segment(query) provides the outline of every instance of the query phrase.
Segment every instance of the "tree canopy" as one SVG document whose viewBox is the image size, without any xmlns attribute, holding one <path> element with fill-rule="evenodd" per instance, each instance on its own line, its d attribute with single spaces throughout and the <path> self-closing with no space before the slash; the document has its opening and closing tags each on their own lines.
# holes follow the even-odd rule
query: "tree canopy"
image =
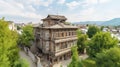
<svg viewBox="0 0 120 67">
<path fill-rule="evenodd" d="M 17 61 L 19 57 L 18 53 L 17 42 L 18 36 L 17 38 L 17 33 L 14 31 L 9 30 L 8 26 L 8 22 L 4 21 L 4 19 L 1 19 L 0 22 L 0 67 L 13 67 L 14 66 L 14 62 L 16 62 Z"/>
<path fill-rule="evenodd" d="M 83 67 L 81 60 L 80 60 L 78 55 L 77 48 L 75 45 L 73 48 L 72 46 L 72 60 L 70 64 L 69 63 L 68 67 Z"/>
<path fill-rule="evenodd" d="M 79 37 L 78 35 L 78 39 L 77 44 L 78 50 L 80 53 L 84 53 L 84 49 L 86 48 L 87 42 L 87 35 L 83 34 L 82 33 Z"/>
<path fill-rule="evenodd" d="M 117 46 L 118 42 L 118 40 L 112 37 L 111 37 L 110 33 L 106 32 L 100 32 L 98 33 L 94 36 L 93 37 L 88 44 L 89 47 L 87 48 L 87 52 L 90 57 L 95 57 L 96 54 L 101 52 L 102 51 L 107 50 L 105 49 L 110 49 L 112 47 Z"/>
<path fill-rule="evenodd" d="M 22 35 L 19 36 L 19 44 L 26 46 L 30 47 L 29 46 L 31 45 L 31 41 L 32 41 L 34 37 L 33 32 L 33 27 L 30 25 L 28 25 L 22 28 L 23 32 L 22 30 Z"/>
<path fill-rule="evenodd" d="M 8 26 L 8 22 L 4 20 L 4 18 L 0 19 L 0 67 L 19 67 L 17 66 L 16 66 L 16 62 L 20 62 L 20 61 L 19 58 L 20 60 L 19 55 L 19 50 L 17 46 L 18 35 L 16 31 L 14 31 L 10 30 Z M 27 66 L 18 66 L 21 67 L 29 67 Z"/>
<path fill-rule="evenodd" d="M 113 47 L 115 48 L 110 48 L 109 50 L 105 51 L 102 52 L 97 54 L 96 59 L 96 63 L 97 67 L 120 67 L 120 48 L 119 48 Z"/>
<path fill-rule="evenodd" d="M 77 37 L 78 37 L 82 34 L 81 30 L 77 30 L 76 33 L 77 33 Z"/>
<path fill-rule="evenodd" d="M 89 26 L 89 28 L 87 34 L 89 38 L 91 38 L 98 32 L 100 32 L 100 29 L 96 26 Z"/>
</svg>

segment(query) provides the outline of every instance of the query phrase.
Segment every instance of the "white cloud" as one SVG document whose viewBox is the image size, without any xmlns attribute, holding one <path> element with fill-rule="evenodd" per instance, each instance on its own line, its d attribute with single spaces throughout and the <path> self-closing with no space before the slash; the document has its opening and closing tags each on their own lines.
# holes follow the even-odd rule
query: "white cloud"
<svg viewBox="0 0 120 67">
<path fill-rule="evenodd" d="M 64 4 L 65 2 L 65 0 L 58 0 L 58 4 Z"/>
<path fill-rule="evenodd" d="M 8 1 L 0 0 L 0 8 L 1 12 L 0 10 L 0 15 L 7 16 L 12 16 L 10 17 L 14 16 L 18 17 L 16 16 L 26 18 L 36 19 L 40 19 L 41 17 L 41 15 L 40 14 L 36 14 L 36 9 L 32 7 L 34 6 L 28 4 L 24 4 L 20 2 L 16 2 L 15 0 Z M 19 20 L 21 20 L 20 18 Z M 15 20 L 15 19 L 14 18 L 14 20 Z"/>
<path fill-rule="evenodd" d="M 69 3 L 66 3 L 67 7 L 71 9 L 73 9 L 79 6 L 80 4 L 80 3 L 76 1 L 73 1 Z"/>
<path fill-rule="evenodd" d="M 83 0 L 85 1 L 81 2 L 82 3 L 81 6 L 86 7 L 90 7 L 88 6 L 94 5 L 106 3 L 112 1 L 110 0 Z"/>
<path fill-rule="evenodd" d="M 53 0 L 30 0 L 26 3 L 28 4 L 32 4 L 42 6 L 48 7 L 49 5 L 53 3 Z"/>
<path fill-rule="evenodd" d="M 85 0 L 85 3 L 90 4 L 97 4 L 98 2 L 98 0 Z"/>
<path fill-rule="evenodd" d="M 91 8 L 86 9 L 81 11 L 80 14 L 84 16 L 87 15 L 91 15 L 95 13 L 95 9 L 91 7 Z"/>
<path fill-rule="evenodd" d="M 100 4 L 101 3 L 106 3 L 112 1 L 110 0 L 98 0 Z"/>
<path fill-rule="evenodd" d="M 81 10 L 78 15 L 78 13 L 70 14 L 66 14 L 67 18 L 68 16 L 68 21 L 75 22 L 77 22 L 85 20 L 87 21 L 88 20 L 93 20 L 97 19 L 97 20 L 99 19 L 95 17 L 96 13 L 96 10 L 93 8 L 89 8 L 87 9 Z"/>
</svg>

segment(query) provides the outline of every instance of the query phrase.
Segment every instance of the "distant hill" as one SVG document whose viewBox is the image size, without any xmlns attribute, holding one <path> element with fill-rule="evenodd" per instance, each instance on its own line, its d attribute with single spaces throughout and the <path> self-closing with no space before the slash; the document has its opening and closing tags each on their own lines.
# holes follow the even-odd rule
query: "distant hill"
<svg viewBox="0 0 120 67">
<path fill-rule="evenodd" d="M 104 23 L 104 21 L 86 21 L 84 22 L 74 22 L 74 24 L 93 24 L 100 25 Z"/>
<path fill-rule="evenodd" d="M 120 25 L 120 18 L 115 18 L 113 19 L 105 22 L 101 25 L 110 26 L 116 26 Z"/>
<path fill-rule="evenodd" d="M 74 22 L 74 24 L 93 24 L 106 26 L 115 26 L 120 25 L 120 18 L 114 18 L 114 19 L 107 21 L 91 21 L 79 22 Z"/>
</svg>

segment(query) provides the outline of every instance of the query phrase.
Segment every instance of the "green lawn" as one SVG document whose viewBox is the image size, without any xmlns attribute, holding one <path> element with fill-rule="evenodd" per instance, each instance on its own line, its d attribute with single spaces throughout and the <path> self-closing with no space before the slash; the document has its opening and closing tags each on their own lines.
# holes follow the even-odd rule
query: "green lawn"
<svg viewBox="0 0 120 67">
<path fill-rule="evenodd" d="M 82 61 L 84 66 L 87 67 L 97 67 L 95 61 L 92 59 L 88 58 L 88 59 Z"/>
</svg>

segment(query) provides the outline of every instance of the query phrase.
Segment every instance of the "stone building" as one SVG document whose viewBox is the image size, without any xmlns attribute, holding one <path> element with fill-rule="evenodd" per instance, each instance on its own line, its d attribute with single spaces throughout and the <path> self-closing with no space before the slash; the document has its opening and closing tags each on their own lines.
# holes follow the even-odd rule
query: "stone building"
<svg viewBox="0 0 120 67">
<path fill-rule="evenodd" d="M 67 59 L 71 57 L 71 47 L 75 45 L 76 45 L 77 41 L 77 37 L 76 30 L 79 29 L 75 26 L 65 24 L 65 23 L 67 19 L 65 16 L 55 15 L 49 15 L 44 19 L 42 19 L 43 22 L 44 23 L 38 26 L 34 27 L 34 31 L 35 41 L 37 48 L 39 48 L 39 51 L 40 49 L 42 55 L 51 63 L 53 63 L 53 64 L 62 60 L 63 60 Z"/>
</svg>

